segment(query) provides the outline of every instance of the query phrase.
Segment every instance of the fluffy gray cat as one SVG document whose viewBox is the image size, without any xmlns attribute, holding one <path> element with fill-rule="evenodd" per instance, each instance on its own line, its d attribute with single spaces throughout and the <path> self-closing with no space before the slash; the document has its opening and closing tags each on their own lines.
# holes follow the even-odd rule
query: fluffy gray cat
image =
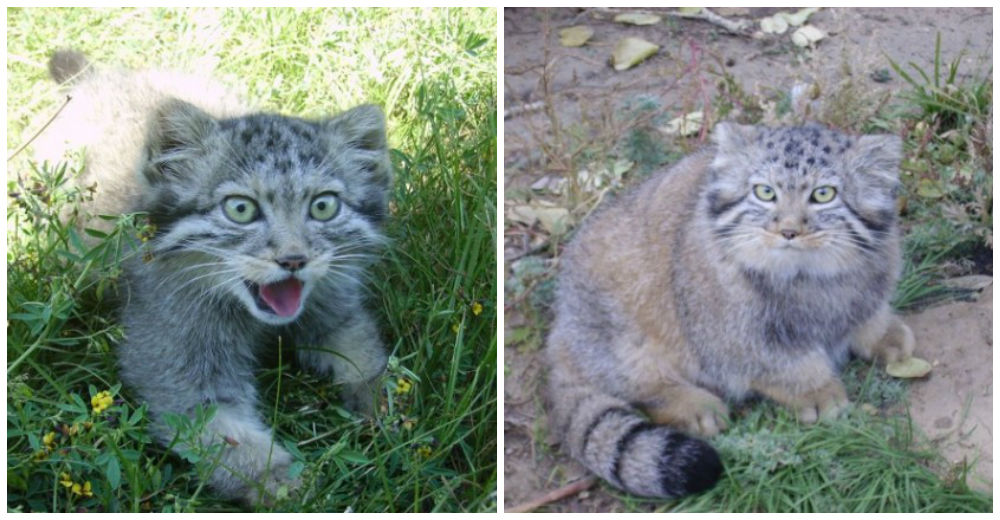
<svg viewBox="0 0 1000 520">
<path fill-rule="evenodd" d="M 59 51 L 49 63 L 54 79 L 72 85 L 72 99 L 39 143 L 45 154 L 57 157 L 67 146 L 86 146 L 86 169 L 80 182 L 97 185 L 97 196 L 89 211 L 96 214 L 146 212 L 155 231 L 144 252 L 127 259 L 123 317 L 127 337 L 118 349 L 121 378 L 149 406 L 154 437 L 167 445 L 177 436 L 162 419 L 164 413 L 192 414 L 199 406 L 215 405 L 217 411 L 201 436 L 200 443 L 222 445 L 222 454 L 209 482 L 219 495 L 252 504 L 271 499 L 282 486 L 295 487 L 288 473 L 292 457 L 273 441 L 271 429 L 260 418 L 254 374 L 259 353 L 279 347 L 294 348 L 301 363 L 341 384 L 345 401 L 360 412 L 372 412 L 375 384 L 387 360 L 375 323 L 363 304 L 365 271 L 385 242 L 379 227 L 386 216 L 391 175 L 382 111 L 372 105 L 360 106 L 330 118 L 311 120 L 249 111 L 240 100 L 214 81 L 169 72 L 95 70 L 79 52 Z"/>
<path fill-rule="evenodd" d="M 803 423 L 837 415 L 849 403 L 838 373 L 849 352 L 890 363 L 912 355 L 914 340 L 911 330 L 890 310 L 889 303 L 902 264 L 895 204 L 902 142 L 895 136 L 850 136 L 815 125 L 784 128 L 751 127 L 720 123 L 713 133 L 713 145 L 658 174 L 593 215 L 583 225 L 562 258 L 555 318 L 546 349 L 549 371 L 548 390 L 552 428 L 563 435 L 564 448 L 589 469 L 617 487 L 639 495 L 676 497 L 710 488 L 722 474 L 722 464 L 715 450 L 701 438 L 717 434 L 728 425 L 728 404 L 758 394 L 792 408 Z"/>
</svg>

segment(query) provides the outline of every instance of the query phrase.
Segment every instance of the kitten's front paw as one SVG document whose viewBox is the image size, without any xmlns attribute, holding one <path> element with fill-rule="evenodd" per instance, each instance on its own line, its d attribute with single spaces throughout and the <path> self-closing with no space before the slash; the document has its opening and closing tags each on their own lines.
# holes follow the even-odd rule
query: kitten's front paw
<svg viewBox="0 0 1000 520">
<path fill-rule="evenodd" d="M 799 420 L 804 423 L 813 423 L 819 420 L 835 419 L 847 406 L 849 402 L 843 384 L 835 378 L 819 388 L 796 397 L 791 404 L 792 408 L 796 411 Z"/>
<path fill-rule="evenodd" d="M 255 507 L 259 506 L 272 507 L 276 500 L 286 498 L 294 493 L 301 484 L 301 479 L 290 477 L 290 469 L 293 458 L 284 450 L 275 446 L 273 451 L 270 455 L 270 463 L 255 482 L 249 482 L 245 494 L 244 503 L 249 507 Z M 264 458 L 267 454 L 259 454 Z"/>
<path fill-rule="evenodd" d="M 375 416 L 377 377 L 376 380 L 363 383 L 344 384 L 341 393 L 341 398 L 345 407 L 361 415 L 368 417 Z"/>
<path fill-rule="evenodd" d="M 729 424 L 729 412 L 728 407 L 720 398 L 709 392 L 696 387 L 688 387 L 671 391 L 662 398 L 662 402 L 646 406 L 646 410 L 653 422 L 672 425 L 696 436 L 709 437 L 716 435 L 727 428 Z"/>
</svg>

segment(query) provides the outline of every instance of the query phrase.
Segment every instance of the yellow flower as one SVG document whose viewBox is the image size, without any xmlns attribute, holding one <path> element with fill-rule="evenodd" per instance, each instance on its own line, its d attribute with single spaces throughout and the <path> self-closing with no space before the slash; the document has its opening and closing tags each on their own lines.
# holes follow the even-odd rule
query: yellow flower
<svg viewBox="0 0 1000 520">
<path fill-rule="evenodd" d="M 399 395 L 409 393 L 412 387 L 412 383 L 410 383 L 407 379 L 401 378 L 397 378 L 395 393 Z"/>
<path fill-rule="evenodd" d="M 39 450 L 33 454 L 33 459 L 35 462 L 39 462 L 45 459 L 49 453 L 47 450 Z"/>
<path fill-rule="evenodd" d="M 90 481 L 87 481 L 83 484 L 73 483 L 71 489 L 72 493 L 78 496 L 92 497 L 93 495 Z"/>
<path fill-rule="evenodd" d="M 432 449 L 430 446 L 424 445 L 417 448 L 417 453 L 423 457 L 425 458 L 429 458 L 430 457 L 432 453 Z"/>
<path fill-rule="evenodd" d="M 72 488 L 74 484 L 69 474 L 63 471 L 60 475 L 60 479 L 59 483 L 65 487 Z"/>
<path fill-rule="evenodd" d="M 453 333 L 458 334 L 459 330 L 460 330 L 460 326 L 458 322 L 455 322 L 451 327 L 451 329 Z"/>
<path fill-rule="evenodd" d="M 100 413 L 102 412 L 113 404 L 113 398 L 109 391 L 101 391 L 92 397 L 91 402 L 94 413 Z"/>
<path fill-rule="evenodd" d="M 482 304 L 478 302 L 474 302 L 471 307 L 473 315 L 477 316 L 481 314 L 483 310 L 483 308 Z"/>
<path fill-rule="evenodd" d="M 47 449 L 51 449 L 55 444 L 55 440 L 56 432 L 53 431 L 48 433 L 43 436 L 43 443 Z"/>
</svg>

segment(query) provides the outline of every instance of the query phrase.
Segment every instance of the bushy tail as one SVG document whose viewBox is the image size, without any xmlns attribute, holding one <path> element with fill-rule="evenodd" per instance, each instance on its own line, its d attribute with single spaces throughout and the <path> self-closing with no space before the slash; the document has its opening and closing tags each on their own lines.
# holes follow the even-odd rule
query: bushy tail
<svg viewBox="0 0 1000 520">
<path fill-rule="evenodd" d="M 56 82 L 61 84 L 79 78 L 87 69 L 90 63 L 84 54 L 76 50 L 62 49 L 54 52 L 48 64 L 49 73 Z"/>
<path fill-rule="evenodd" d="M 633 494 L 644 496 L 674 498 L 707 490 L 717 482 L 722 472 L 722 464 L 716 451 L 706 442 L 683 433 L 672 427 L 651 423 L 636 409 L 624 401 L 602 393 L 594 388 L 564 388 L 549 387 L 556 395 L 553 411 L 557 426 L 565 432 L 564 441 L 573 456 L 590 470 L 613 485 Z"/>
</svg>

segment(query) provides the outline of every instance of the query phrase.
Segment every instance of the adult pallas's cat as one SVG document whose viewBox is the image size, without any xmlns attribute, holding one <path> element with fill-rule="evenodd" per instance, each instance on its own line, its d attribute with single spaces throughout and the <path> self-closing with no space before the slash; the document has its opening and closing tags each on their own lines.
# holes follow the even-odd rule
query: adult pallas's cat
<svg viewBox="0 0 1000 520">
<path fill-rule="evenodd" d="M 902 264 L 895 206 L 901 143 L 897 136 L 850 136 L 818 126 L 767 128 L 720 123 L 714 131 L 711 146 L 652 178 L 587 219 L 562 258 L 555 319 L 546 350 L 549 369 L 548 392 L 553 428 L 563 434 L 564 448 L 594 473 L 616 486 L 638 495 L 675 497 L 708 489 L 718 480 L 722 467 L 715 449 L 699 437 L 712 436 L 727 426 L 728 404 L 752 395 L 763 395 L 793 409 L 804 423 L 835 415 L 849 403 L 838 373 L 849 352 L 889 362 L 910 356 L 914 342 L 911 330 L 890 310 L 889 302 Z"/>
</svg>

